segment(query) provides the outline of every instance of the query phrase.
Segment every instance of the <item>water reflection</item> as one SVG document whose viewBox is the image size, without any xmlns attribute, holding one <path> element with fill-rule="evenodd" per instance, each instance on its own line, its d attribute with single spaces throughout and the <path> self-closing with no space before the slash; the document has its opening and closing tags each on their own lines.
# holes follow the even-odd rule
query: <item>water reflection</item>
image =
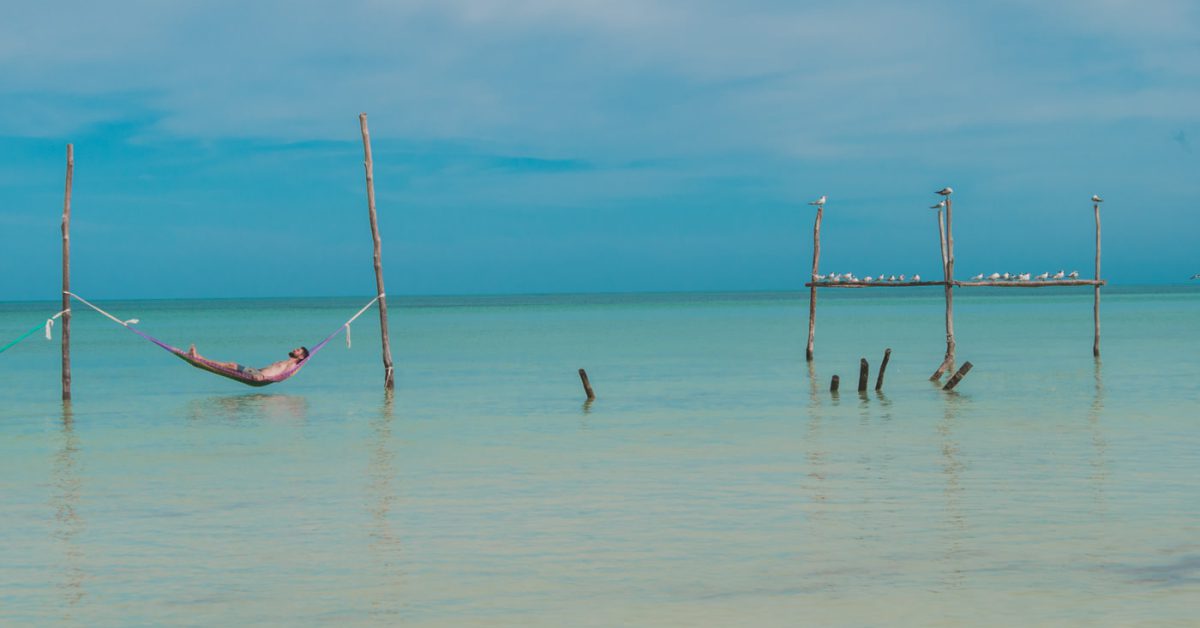
<svg viewBox="0 0 1200 628">
<path fill-rule="evenodd" d="M 1105 393 L 1100 358 L 1096 357 L 1094 364 L 1094 392 L 1088 418 L 1088 423 L 1091 435 L 1093 454 L 1089 479 L 1092 490 L 1093 514 L 1098 519 L 1105 519 L 1107 514 L 1107 502 L 1105 489 L 1110 473 L 1108 458 L 1108 443 L 1101 426 L 1101 417 L 1104 406 Z"/>
<path fill-rule="evenodd" d="M 394 415 L 394 399 L 389 390 L 376 418 L 370 424 L 368 475 L 368 489 L 370 518 L 369 541 L 370 553 L 378 576 L 370 603 L 370 614 L 374 616 L 395 620 L 403 606 L 401 592 L 402 577 L 401 566 L 401 542 L 393 527 L 391 517 L 397 497 L 393 483 L 396 476 L 395 460 L 396 456 L 393 433 Z"/>
<path fill-rule="evenodd" d="M 188 415 L 193 420 L 220 419 L 236 422 L 261 419 L 274 420 L 302 421 L 307 418 L 309 401 L 306 397 L 289 395 L 253 393 L 233 396 L 219 396 L 189 401 Z"/>
<path fill-rule="evenodd" d="M 58 443 L 52 466 L 52 485 L 51 506 L 54 512 L 54 524 L 52 536 L 60 547 L 62 555 L 62 575 L 58 590 L 61 596 L 61 610 L 66 621 L 74 620 L 76 612 L 85 594 L 84 584 L 85 574 L 83 567 L 84 556 L 83 549 L 77 540 L 85 527 L 85 522 L 80 514 L 79 506 L 83 484 L 79 466 L 79 440 L 74 428 L 72 408 L 69 401 L 63 405 Z"/>
<path fill-rule="evenodd" d="M 824 394 L 812 362 L 808 362 L 808 373 L 810 382 L 809 417 L 804 440 L 805 444 L 805 456 L 808 468 L 807 479 L 804 483 L 804 488 L 810 491 L 810 501 L 821 506 L 827 499 L 825 482 L 825 468 L 828 455 L 822 440 L 823 398 Z M 815 508 L 809 512 L 812 518 L 817 519 L 821 517 L 821 508 Z M 832 392 L 835 405 L 837 394 Z"/>
<path fill-rule="evenodd" d="M 966 399 L 953 391 L 942 394 L 944 407 L 942 422 L 938 423 L 937 431 L 941 439 L 942 468 L 945 484 L 943 491 L 945 520 L 944 527 L 947 538 L 944 546 L 943 561 L 947 570 L 942 583 L 950 589 L 962 588 L 965 577 L 963 565 L 965 560 L 964 545 L 969 533 L 969 526 L 963 506 L 964 490 L 961 477 L 965 468 L 959 443 L 955 434 L 958 418 L 966 406 Z"/>
</svg>

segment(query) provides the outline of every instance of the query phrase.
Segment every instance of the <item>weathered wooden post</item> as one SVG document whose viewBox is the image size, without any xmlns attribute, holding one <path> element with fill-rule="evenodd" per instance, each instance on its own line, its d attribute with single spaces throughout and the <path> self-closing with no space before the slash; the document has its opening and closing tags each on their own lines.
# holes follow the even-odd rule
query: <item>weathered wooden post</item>
<svg viewBox="0 0 1200 628">
<path fill-rule="evenodd" d="M 382 359 L 385 372 L 385 390 L 394 389 L 394 374 L 389 337 L 386 296 L 381 261 L 381 242 L 378 229 L 373 181 L 373 165 L 369 133 L 366 113 L 361 113 L 359 117 L 364 149 L 364 162 L 370 223 L 373 237 L 374 251 L 373 255 L 379 305 L 382 345 Z"/>
<path fill-rule="evenodd" d="M 945 198 L 946 207 L 945 214 L 946 236 L 945 241 L 946 249 L 944 273 L 946 306 L 945 311 L 946 337 L 947 346 L 944 361 L 929 379 L 936 381 L 949 369 L 953 369 L 956 347 L 953 323 L 953 297 L 954 245 L 952 227 L 952 188 L 946 187 L 940 192 Z"/>
<path fill-rule="evenodd" d="M 840 377 L 836 374 L 831 377 L 830 393 L 837 393 L 839 389 L 840 383 Z"/>
<path fill-rule="evenodd" d="M 860 358 L 860 368 L 857 391 L 864 394 L 867 390 L 869 375 L 869 366 L 868 361 L 864 358 Z"/>
<path fill-rule="evenodd" d="M 937 212 L 937 217 L 939 233 L 939 242 L 943 275 L 945 277 L 947 273 L 946 267 L 947 263 L 946 236 L 945 227 L 945 223 L 942 209 L 939 208 Z"/>
<path fill-rule="evenodd" d="M 1101 287 L 1099 283 L 1101 270 L 1101 224 L 1099 211 L 1100 203 L 1104 201 L 1094 194 L 1093 199 L 1096 233 L 1095 278 L 1097 282 L 1094 286 L 1094 336 L 1093 353 L 1094 357 L 1100 357 L 1100 321 L 1099 312 Z"/>
<path fill-rule="evenodd" d="M 70 228 L 71 200 L 73 177 L 73 145 L 68 143 L 65 187 L 64 206 L 61 225 L 62 235 L 62 307 L 63 313 L 62 320 L 61 344 L 62 348 L 61 367 L 62 399 L 66 401 L 71 401 L 70 326 L 71 317 L 70 306 Z"/>
<path fill-rule="evenodd" d="M 880 391 L 882 387 L 884 379 L 884 375 L 889 362 L 892 349 L 887 348 L 883 357 L 877 377 L 875 388 L 876 391 Z"/>
<path fill-rule="evenodd" d="M 966 361 L 962 366 L 947 382 L 943 389 L 945 391 L 950 391 L 954 389 L 973 367 L 972 363 L 970 361 Z"/>
<path fill-rule="evenodd" d="M 817 209 L 814 225 L 814 232 L 813 236 L 814 242 L 812 270 L 810 277 L 810 283 L 816 283 L 818 274 L 820 251 L 820 229 L 823 212 L 824 196 L 816 203 Z M 813 360 L 814 352 L 815 322 L 817 289 L 814 284 L 810 289 L 809 320 L 808 338 L 806 350 L 806 360 L 810 362 Z"/>
<path fill-rule="evenodd" d="M 584 368 L 579 368 L 578 373 L 588 401 L 592 401 L 595 399 L 595 395 L 590 383 L 588 376 Z"/>
</svg>

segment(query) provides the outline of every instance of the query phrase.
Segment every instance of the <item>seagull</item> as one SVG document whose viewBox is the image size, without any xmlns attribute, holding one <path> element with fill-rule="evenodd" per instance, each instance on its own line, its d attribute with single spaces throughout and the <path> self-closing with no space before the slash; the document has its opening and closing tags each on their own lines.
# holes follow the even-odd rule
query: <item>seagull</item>
<svg viewBox="0 0 1200 628">
<path fill-rule="evenodd" d="M 1040 274 L 1035 278 L 1039 281 L 1044 281 L 1048 279 L 1049 278 L 1049 274 L 1048 272 L 1044 272 Z"/>
<path fill-rule="evenodd" d="M 1052 279 L 1057 280 L 1061 280 L 1065 277 L 1065 272 L 1062 270 L 1060 270 L 1052 276 Z"/>
<path fill-rule="evenodd" d="M 901 274 L 899 277 L 899 281 L 902 282 L 903 282 L 906 280 L 905 275 Z"/>
<path fill-rule="evenodd" d="M 984 276 L 982 273 L 981 273 L 971 278 L 971 281 L 979 281 L 983 280 Z"/>
<path fill-rule="evenodd" d="M 994 272 L 987 277 L 990 280 L 995 281 L 1001 279 L 1001 277 L 1000 273 L 999 273 Z"/>
<path fill-rule="evenodd" d="M 891 275 L 888 280 L 888 281 L 895 282 L 897 279 L 895 275 Z"/>
<path fill-rule="evenodd" d="M 1091 198 L 1091 200 L 1095 203 L 1099 203 L 1103 202 L 1103 199 L 1097 195 L 1094 194 Z"/>
<path fill-rule="evenodd" d="M 912 281 L 915 282 L 919 282 L 921 281 L 920 276 L 919 274 L 915 274 L 914 276 L 913 274 Z"/>
<path fill-rule="evenodd" d="M 1013 277 L 1010 273 L 1006 272 L 1001 275 L 1001 279 L 1006 280 L 1006 281 L 1012 279 Z"/>
<path fill-rule="evenodd" d="M 1073 271 L 1067 276 L 1071 279 L 1078 279 L 1079 277 L 1079 272 L 1077 271 Z"/>
<path fill-rule="evenodd" d="M 1031 273 L 1022 273 L 1017 276 L 1018 281 L 1029 281 L 1031 277 Z"/>
<path fill-rule="evenodd" d="M 948 196 L 952 194 L 954 189 L 948 186 L 936 192 L 938 194 L 944 196 Z"/>
<path fill-rule="evenodd" d="M 826 202 L 827 196 L 823 195 L 816 200 L 807 204 L 818 206 L 823 206 Z"/>
<path fill-rule="evenodd" d="M 946 204 L 945 200 L 943 200 L 938 203 L 929 207 L 932 209 L 940 209 L 945 208 Z"/>
<path fill-rule="evenodd" d="M 865 283 L 872 283 L 875 279 L 871 276 L 865 276 L 862 281 Z"/>
<path fill-rule="evenodd" d="M 1196 274 L 1195 274 L 1189 279 L 1193 280 L 1200 279 L 1200 273 Z"/>
</svg>

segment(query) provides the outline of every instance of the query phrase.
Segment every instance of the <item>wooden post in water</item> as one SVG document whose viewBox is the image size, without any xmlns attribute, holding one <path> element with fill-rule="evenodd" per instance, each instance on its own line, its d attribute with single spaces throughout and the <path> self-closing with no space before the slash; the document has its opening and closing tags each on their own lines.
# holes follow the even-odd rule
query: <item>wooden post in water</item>
<svg viewBox="0 0 1200 628">
<path fill-rule="evenodd" d="M 876 391 L 880 391 L 882 387 L 884 379 L 884 375 L 889 362 L 892 349 L 887 348 L 883 357 L 877 377 L 875 388 Z"/>
<path fill-rule="evenodd" d="M 820 251 L 820 229 L 823 210 L 823 203 L 818 203 L 814 226 L 814 232 L 813 236 L 814 242 L 812 270 L 810 277 L 810 283 L 816 282 L 816 278 L 818 274 Z M 814 352 L 815 322 L 817 291 L 816 286 L 810 286 L 810 293 L 809 322 L 808 338 L 806 350 L 806 360 L 810 362 L 813 360 Z"/>
<path fill-rule="evenodd" d="M 947 257 L 946 242 L 945 223 L 942 209 L 937 210 L 937 217 L 939 233 L 939 239 L 941 259 L 943 271 L 943 277 L 947 277 Z"/>
<path fill-rule="evenodd" d="M 954 259 L 954 245 L 952 229 L 952 202 L 950 193 L 945 194 L 946 210 L 945 214 L 946 236 L 945 240 L 946 250 L 944 274 L 945 279 L 945 298 L 946 302 L 945 311 L 946 337 L 947 346 L 944 361 L 929 379 L 936 381 L 948 370 L 953 368 L 956 348 L 953 321 L 953 285 Z"/>
<path fill-rule="evenodd" d="M 385 372 L 385 390 L 392 390 L 394 386 L 394 372 L 390 347 L 386 299 L 381 260 L 381 241 L 378 229 L 373 181 L 373 165 L 370 140 L 366 113 L 361 113 L 359 117 L 364 149 L 364 166 L 365 170 L 370 223 L 373 238 L 374 250 L 373 257 L 379 307 L 382 342 L 382 359 Z"/>
<path fill-rule="evenodd" d="M 62 401 L 70 401 L 72 397 L 71 387 L 70 340 L 70 323 L 71 319 L 69 294 L 70 288 L 70 226 L 71 200 L 73 177 L 73 144 L 67 144 L 67 155 L 64 204 L 61 224 L 62 238 L 62 306 L 63 311 L 62 321 L 61 344 L 62 348 L 61 367 Z"/>
<path fill-rule="evenodd" d="M 1100 357 L 1100 319 L 1099 314 L 1101 285 L 1098 282 L 1094 287 L 1094 336 L 1093 353 L 1094 357 Z M 1096 200 L 1094 203 L 1094 210 L 1096 230 L 1095 277 L 1095 281 L 1099 282 L 1101 269 L 1101 224 L 1099 211 L 1100 201 Z"/>
<path fill-rule="evenodd" d="M 587 375 L 585 369 L 581 368 L 578 371 L 586 396 L 588 401 L 592 401 L 596 398 Z"/>
<path fill-rule="evenodd" d="M 967 360 L 962 366 L 948 381 L 943 388 L 944 391 L 950 391 L 954 389 L 973 367 L 971 362 Z"/>
<path fill-rule="evenodd" d="M 830 392 L 837 393 L 839 389 L 840 384 L 840 380 L 839 376 L 835 374 L 831 379 Z"/>
<path fill-rule="evenodd" d="M 868 361 L 864 358 L 860 358 L 860 370 L 857 391 L 864 394 L 867 390 L 869 375 L 869 366 Z"/>
</svg>

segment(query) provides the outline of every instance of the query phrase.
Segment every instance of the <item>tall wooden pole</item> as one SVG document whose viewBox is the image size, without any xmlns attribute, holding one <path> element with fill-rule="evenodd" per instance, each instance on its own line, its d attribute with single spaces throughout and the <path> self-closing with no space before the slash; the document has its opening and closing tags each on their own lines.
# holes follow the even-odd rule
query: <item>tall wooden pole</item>
<svg viewBox="0 0 1200 628">
<path fill-rule="evenodd" d="M 941 259 L 944 279 L 947 275 L 947 257 L 946 242 L 945 223 L 943 215 L 943 211 L 940 208 L 937 212 L 937 217 L 939 232 L 939 239 Z"/>
<path fill-rule="evenodd" d="M 374 267 L 377 285 L 377 294 L 380 295 L 379 306 L 382 343 L 382 359 L 385 372 L 385 390 L 394 389 L 394 374 L 389 337 L 387 308 L 381 259 L 381 241 L 378 229 L 373 181 L 373 165 L 369 133 L 366 113 L 361 113 L 359 117 L 364 149 L 364 162 L 370 223 L 374 247 Z"/>
<path fill-rule="evenodd" d="M 1100 299 L 1100 291 L 1101 287 L 1098 282 L 1094 287 L 1094 336 L 1093 353 L 1094 357 L 1100 357 L 1100 319 L 1099 315 Z M 1100 279 L 1101 265 L 1101 224 L 1099 210 L 1099 202 L 1094 202 L 1094 209 L 1096 233 L 1095 276 L 1097 283 Z"/>
<path fill-rule="evenodd" d="M 810 362 L 813 360 L 814 352 L 815 322 L 817 291 L 816 286 L 810 286 L 809 326 L 806 353 L 806 360 Z M 820 252 L 820 229 L 823 210 L 823 204 L 818 204 L 814 227 L 814 242 L 812 271 L 809 282 L 816 282 L 818 273 Z"/>
<path fill-rule="evenodd" d="M 956 346 L 953 322 L 953 282 L 954 260 L 954 245 L 952 227 L 952 201 L 948 193 L 945 199 L 946 203 L 945 220 L 945 261 L 944 272 L 946 305 L 945 310 L 946 338 L 947 346 L 944 361 L 929 379 L 938 381 L 942 375 L 954 366 Z"/>
<path fill-rule="evenodd" d="M 64 204 L 61 224 L 62 236 L 62 309 L 64 313 L 62 317 L 61 345 L 62 349 L 61 366 L 62 397 L 63 401 L 71 401 L 70 327 L 71 316 L 70 307 L 70 296 L 66 293 L 70 292 L 70 221 L 73 174 L 73 144 L 67 144 L 67 155 Z"/>
</svg>

